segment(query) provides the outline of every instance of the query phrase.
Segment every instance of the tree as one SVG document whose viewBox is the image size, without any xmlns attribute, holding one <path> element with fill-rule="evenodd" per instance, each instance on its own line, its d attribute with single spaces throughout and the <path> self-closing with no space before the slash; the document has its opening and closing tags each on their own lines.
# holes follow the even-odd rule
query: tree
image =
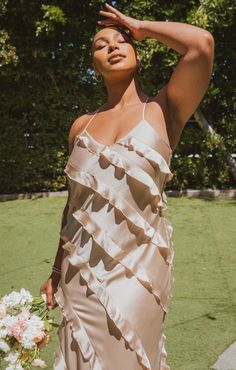
<svg viewBox="0 0 236 370">
<path fill-rule="evenodd" d="M 2 137 L 0 150 L 2 177 L 0 188 L 1 193 L 25 191 L 58 190 L 66 188 L 66 179 L 63 171 L 68 155 L 68 131 L 75 118 L 87 111 L 92 111 L 102 104 L 105 94 L 104 87 L 96 82 L 91 68 L 90 41 L 97 28 L 98 11 L 103 7 L 104 2 L 100 0 L 96 1 L 80 2 L 74 0 L 54 1 L 13 1 L 0 0 L 0 9 L 2 28 L 0 35 L 1 87 L 1 133 Z M 213 33 L 216 45 L 215 60 L 211 82 L 208 91 L 200 105 L 202 112 L 224 143 L 226 152 L 211 137 L 204 134 L 195 122 L 194 115 L 189 121 L 184 130 L 181 140 L 172 160 L 172 171 L 175 175 L 169 186 L 176 189 L 214 187 L 220 188 L 231 187 L 234 181 L 228 172 L 227 153 L 235 152 L 235 99 L 234 95 L 235 81 L 235 24 L 236 5 L 228 0 L 195 1 L 188 2 L 155 0 L 133 1 L 113 1 L 119 9 L 140 19 L 179 21 L 198 25 L 207 29 Z M 143 69 L 139 79 L 144 91 L 150 95 L 156 93 L 169 79 L 172 71 L 180 56 L 174 51 L 162 44 L 151 39 L 146 39 L 137 45 L 141 56 Z"/>
</svg>

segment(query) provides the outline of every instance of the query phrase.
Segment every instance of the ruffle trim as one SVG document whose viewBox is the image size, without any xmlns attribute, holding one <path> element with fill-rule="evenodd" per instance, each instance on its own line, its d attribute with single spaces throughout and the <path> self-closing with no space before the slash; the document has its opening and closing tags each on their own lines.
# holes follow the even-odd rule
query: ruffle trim
<svg viewBox="0 0 236 370">
<path fill-rule="evenodd" d="M 57 290 L 54 296 L 57 303 L 61 309 L 64 316 L 67 322 L 70 322 L 73 336 L 76 341 L 83 356 L 85 360 L 89 361 L 91 366 L 91 370 L 102 370 L 102 367 L 91 342 L 84 328 L 78 315 L 76 315 L 68 300 L 65 300 L 63 292 L 61 286 L 59 285 Z M 55 360 L 54 365 L 54 370 L 62 370 L 59 363 L 63 361 L 61 358 Z M 62 352 L 61 355 L 62 357 Z"/>
<path fill-rule="evenodd" d="M 88 287 L 94 292 L 99 300 L 106 310 L 109 316 L 120 331 L 123 337 L 129 345 L 131 349 L 135 351 L 145 369 L 151 370 L 151 366 L 141 341 L 137 334 L 131 326 L 129 322 L 123 317 L 120 311 L 117 307 L 112 300 L 112 298 L 107 291 L 97 279 L 94 275 L 92 271 L 87 262 L 81 256 L 72 254 L 73 258 L 69 257 L 69 260 L 72 265 L 77 267 L 80 269 L 80 273 L 82 277 L 87 283 Z M 77 339 L 84 345 L 85 349 L 87 345 L 90 355 L 90 359 L 95 358 L 92 352 L 89 344 L 85 337 L 83 336 L 84 332 Z M 72 252 L 71 248 L 67 248 L 67 243 L 62 247 L 70 253 Z M 101 370 L 103 369 L 95 366 L 99 366 L 94 363 L 92 370 Z M 73 321 L 73 317 L 68 317 L 67 313 L 64 312 L 66 316 L 67 314 L 68 320 Z M 60 301 L 60 295 L 59 297 L 59 303 Z"/>
<path fill-rule="evenodd" d="M 126 174 L 138 181 L 142 183 L 149 188 L 151 195 L 158 197 L 158 201 L 162 204 L 161 194 L 153 178 L 143 170 L 132 163 L 126 158 L 122 156 L 118 153 L 116 151 L 112 150 L 112 146 L 101 145 L 101 149 L 99 149 L 99 146 L 94 147 L 89 136 L 79 135 L 79 137 L 87 149 L 91 152 L 99 156 L 99 157 L 103 157 L 109 162 L 116 167 L 121 168 L 125 171 Z"/>
<path fill-rule="evenodd" d="M 162 332 L 161 336 L 161 340 L 160 357 L 160 370 L 170 370 L 170 368 L 167 364 L 166 362 L 167 354 L 165 347 L 166 337 L 164 333 Z"/>
<path fill-rule="evenodd" d="M 173 228 L 170 222 L 163 216 L 159 219 L 157 230 L 158 233 L 161 234 L 163 240 L 165 245 L 168 246 L 168 256 L 166 262 L 170 264 L 174 263 L 173 262 L 174 254 L 173 246 L 174 244 L 172 240 Z M 160 248 L 162 248 L 162 245 L 159 245 Z"/>
<path fill-rule="evenodd" d="M 80 169 L 74 169 L 69 163 L 66 167 L 65 171 L 68 177 L 74 181 L 78 182 L 84 186 L 88 187 L 94 191 L 99 194 L 105 199 L 113 206 L 121 212 L 133 225 L 137 226 L 142 229 L 144 233 L 152 242 L 154 244 L 163 248 L 170 248 L 171 242 L 172 227 L 167 219 L 162 216 L 159 221 L 158 230 L 151 226 L 128 202 L 121 198 L 117 197 L 117 193 L 115 193 L 104 183 L 91 174 L 87 173 Z M 165 241 L 162 237 L 162 234 L 165 235 Z"/>
<path fill-rule="evenodd" d="M 73 216 L 92 237 L 95 242 L 112 258 L 123 265 L 127 269 L 138 279 L 145 288 L 148 288 L 151 293 L 156 297 L 158 302 L 166 313 L 168 309 L 169 294 L 171 286 L 171 278 L 170 274 L 173 267 L 166 262 L 160 252 L 159 248 L 153 247 L 149 243 L 142 247 L 141 251 L 137 253 L 135 252 L 139 249 L 133 247 L 128 250 L 124 250 L 118 246 L 106 232 L 100 229 L 98 225 L 91 219 L 86 211 L 80 209 L 73 213 Z M 67 242 L 63 247 L 70 253 L 70 261 L 73 265 L 76 263 L 78 256 L 76 248 L 76 242 L 72 240 Z M 155 275 L 153 278 L 148 268 L 145 268 L 141 262 L 145 260 L 152 261 L 154 260 L 158 267 L 155 271 Z"/>
<path fill-rule="evenodd" d="M 117 144 L 124 146 L 131 150 L 135 151 L 138 155 L 144 157 L 151 162 L 151 163 L 155 168 L 160 170 L 163 174 L 166 174 L 165 183 L 169 182 L 173 177 L 173 173 L 171 172 L 169 167 L 166 161 L 161 154 L 146 144 L 137 140 L 135 137 L 128 137 L 119 141 Z"/>
</svg>

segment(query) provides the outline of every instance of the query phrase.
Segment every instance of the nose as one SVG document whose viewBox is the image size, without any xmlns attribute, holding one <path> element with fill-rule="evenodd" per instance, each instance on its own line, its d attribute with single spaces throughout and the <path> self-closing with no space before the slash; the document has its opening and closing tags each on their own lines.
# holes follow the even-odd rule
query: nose
<svg viewBox="0 0 236 370">
<path fill-rule="evenodd" d="M 109 54 L 110 53 L 114 50 L 119 48 L 118 45 L 118 43 L 114 41 L 110 42 L 108 50 Z"/>
</svg>

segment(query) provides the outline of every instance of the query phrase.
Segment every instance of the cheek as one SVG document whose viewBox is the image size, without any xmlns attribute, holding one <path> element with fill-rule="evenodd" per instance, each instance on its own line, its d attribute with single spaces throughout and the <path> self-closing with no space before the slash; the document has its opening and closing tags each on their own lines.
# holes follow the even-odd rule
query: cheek
<svg viewBox="0 0 236 370">
<path fill-rule="evenodd" d="M 96 66 L 102 66 L 106 60 L 106 56 L 104 52 L 100 51 L 96 53 L 93 56 L 93 61 Z"/>
<path fill-rule="evenodd" d="M 130 66 L 134 66 L 134 68 L 137 64 L 137 59 L 135 54 L 129 54 L 127 58 L 127 62 Z"/>
<path fill-rule="evenodd" d="M 125 54 L 127 55 L 127 60 L 128 58 L 129 63 L 133 64 L 137 64 L 137 59 L 135 51 L 131 45 L 128 45 L 126 48 Z"/>
</svg>

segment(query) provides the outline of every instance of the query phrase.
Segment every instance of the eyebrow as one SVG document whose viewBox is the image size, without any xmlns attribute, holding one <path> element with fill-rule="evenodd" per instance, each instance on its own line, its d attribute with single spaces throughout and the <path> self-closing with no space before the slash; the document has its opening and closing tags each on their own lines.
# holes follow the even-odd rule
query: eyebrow
<svg viewBox="0 0 236 370">
<path fill-rule="evenodd" d="M 105 36 L 100 36 L 102 37 L 98 37 L 95 41 L 94 39 L 94 45 L 97 41 L 101 40 L 105 40 L 106 41 L 109 39 Z M 122 33 L 118 32 L 113 35 L 115 36 L 120 36 L 120 35 L 124 37 L 124 35 Z"/>
</svg>

